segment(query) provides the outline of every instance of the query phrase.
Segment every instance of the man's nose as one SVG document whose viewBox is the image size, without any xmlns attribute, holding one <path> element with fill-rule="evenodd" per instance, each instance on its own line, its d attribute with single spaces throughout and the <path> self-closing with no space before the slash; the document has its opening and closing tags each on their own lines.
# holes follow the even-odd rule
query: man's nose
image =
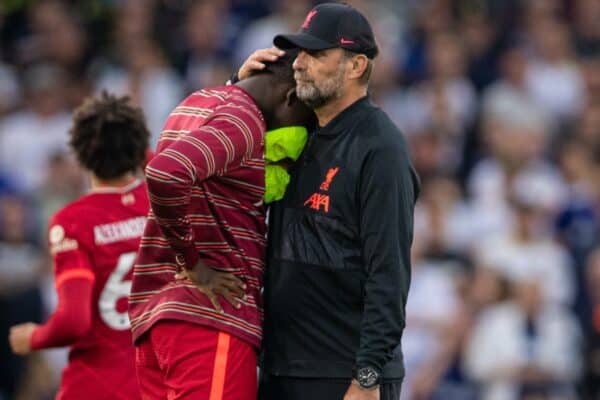
<svg viewBox="0 0 600 400">
<path fill-rule="evenodd" d="M 298 54 L 293 63 L 293 69 L 296 70 L 304 69 L 305 65 L 305 61 L 306 53 L 304 50 L 300 50 Z"/>
</svg>

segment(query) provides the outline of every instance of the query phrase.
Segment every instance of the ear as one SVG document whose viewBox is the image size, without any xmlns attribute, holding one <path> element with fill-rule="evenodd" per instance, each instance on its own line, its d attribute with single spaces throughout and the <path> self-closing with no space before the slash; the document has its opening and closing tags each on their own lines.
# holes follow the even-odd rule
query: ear
<svg viewBox="0 0 600 400">
<path fill-rule="evenodd" d="M 291 107 L 298 99 L 296 93 L 296 89 L 294 88 L 290 88 L 286 93 L 286 103 L 285 103 L 287 107 Z"/>
<path fill-rule="evenodd" d="M 368 65 L 368 58 L 363 54 L 357 54 L 352 57 L 350 61 L 351 63 L 351 67 L 349 71 L 349 79 L 358 79 L 362 77 Z"/>
</svg>

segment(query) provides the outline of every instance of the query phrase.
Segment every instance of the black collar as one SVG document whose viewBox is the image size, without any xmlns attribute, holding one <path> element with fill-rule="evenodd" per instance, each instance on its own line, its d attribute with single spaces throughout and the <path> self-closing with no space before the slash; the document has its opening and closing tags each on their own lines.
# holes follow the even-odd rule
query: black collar
<svg viewBox="0 0 600 400">
<path fill-rule="evenodd" d="M 326 135 L 333 135 L 338 133 L 344 129 L 348 127 L 348 121 L 352 120 L 357 116 L 357 112 L 361 109 L 371 104 L 370 100 L 368 95 L 364 95 L 366 96 L 362 97 L 343 110 L 337 115 L 328 123 L 323 127 L 318 127 L 315 133 Z"/>
</svg>

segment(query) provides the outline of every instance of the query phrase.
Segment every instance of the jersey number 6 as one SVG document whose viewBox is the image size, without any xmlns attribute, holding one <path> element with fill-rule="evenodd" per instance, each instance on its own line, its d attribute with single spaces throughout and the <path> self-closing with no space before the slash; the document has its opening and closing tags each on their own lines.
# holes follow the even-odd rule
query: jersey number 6
<svg viewBox="0 0 600 400">
<path fill-rule="evenodd" d="M 127 311 L 121 312 L 117 311 L 117 301 L 129 295 L 131 288 L 131 280 L 122 280 L 132 268 L 136 254 L 134 251 L 129 253 L 123 253 L 119 258 L 115 269 L 109 277 L 99 298 L 99 309 L 102 320 L 110 327 L 116 330 L 122 330 L 129 329 L 130 325 Z"/>
</svg>

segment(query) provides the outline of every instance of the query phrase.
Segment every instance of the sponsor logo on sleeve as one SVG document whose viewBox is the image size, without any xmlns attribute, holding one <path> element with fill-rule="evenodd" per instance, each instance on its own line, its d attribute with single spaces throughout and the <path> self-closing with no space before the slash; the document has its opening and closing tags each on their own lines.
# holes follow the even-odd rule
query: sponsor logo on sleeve
<svg viewBox="0 0 600 400">
<path fill-rule="evenodd" d="M 78 244 L 77 240 L 66 237 L 64 228 L 60 225 L 55 225 L 50 228 L 48 238 L 49 236 L 50 252 L 53 255 L 62 252 L 74 250 L 78 248 Z"/>
</svg>

